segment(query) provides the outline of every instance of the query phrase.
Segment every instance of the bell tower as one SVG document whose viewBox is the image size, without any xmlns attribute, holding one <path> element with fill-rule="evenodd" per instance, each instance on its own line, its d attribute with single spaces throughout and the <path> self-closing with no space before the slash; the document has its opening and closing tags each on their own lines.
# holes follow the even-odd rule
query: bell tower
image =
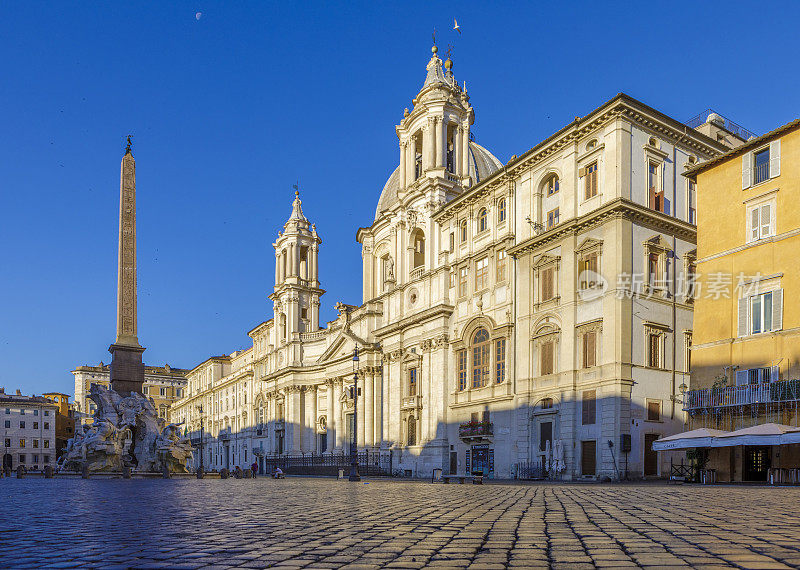
<svg viewBox="0 0 800 570">
<path fill-rule="evenodd" d="M 412 186 L 423 186 L 427 179 L 444 181 L 443 189 L 448 192 L 454 186 L 467 187 L 476 181 L 470 180 L 469 157 L 470 128 L 474 121 L 474 112 L 469 102 L 465 84 L 463 88 L 459 86 L 453 74 L 453 63 L 449 56 L 444 64 L 438 56 L 438 47 L 433 45 L 431 58 L 426 67 L 426 77 L 422 88 L 412 102 L 412 110 L 405 109 L 403 118 L 396 128 L 400 149 L 400 187 L 403 194 Z"/>
<path fill-rule="evenodd" d="M 275 345 L 279 346 L 299 340 L 299 333 L 313 332 L 319 329 L 319 314 L 320 296 L 325 293 L 320 287 L 318 268 L 318 252 L 322 241 L 317 233 L 315 225 L 309 223 L 302 211 L 299 190 L 296 190 L 291 214 L 274 244 L 276 263 L 274 292 L 269 296 L 274 305 Z"/>
</svg>

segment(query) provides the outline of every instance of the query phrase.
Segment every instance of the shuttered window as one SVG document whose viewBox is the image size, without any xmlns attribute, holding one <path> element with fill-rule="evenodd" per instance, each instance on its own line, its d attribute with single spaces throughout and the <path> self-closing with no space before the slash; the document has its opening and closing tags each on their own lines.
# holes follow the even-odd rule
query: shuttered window
<svg viewBox="0 0 800 570">
<path fill-rule="evenodd" d="M 480 291 L 488 287 L 488 270 L 489 260 L 487 256 L 477 261 L 476 265 L 475 282 L 475 290 Z"/>
<path fill-rule="evenodd" d="M 597 331 L 588 331 L 583 336 L 583 368 L 588 368 L 596 365 L 596 351 Z"/>
<path fill-rule="evenodd" d="M 540 346 L 540 374 L 544 376 L 554 373 L 554 341 L 550 340 L 543 342 Z"/>
<path fill-rule="evenodd" d="M 467 350 L 459 350 L 457 355 L 458 359 L 458 387 L 459 391 L 465 390 L 467 386 Z"/>
<path fill-rule="evenodd" d="M 598 285 L 598 264 L 599 254 L 595 252 L 586 255 L 581 260 L 579 264 L 579 277 L 580 281 L 579 285 L 581 289 L 593 288 Z"/>
<path fill-rule="evenodd" d="M 598 166 L 597 162 L 593 162 L 585 168 L 584 186 L 585 190 L 585 199 L 591 198 L 597 195 L 598 191 Z"/>
<path fill-rule="evenodd" d="M 506 339 L 500 339 L 495 342 L 495 356 L 496 378 L 496 383 L 502 383 L 505 379 L 506 341 Z"/>
<path fill-rule="evenodd" d="M 592 425 L 596 423 L 596 390 L 585 390 L 582 395 L 582 417 L 581 419 L 582 425 Z"/>
<path fill-rule="evenodd" d="M 754 241 L 772 236 L 775 232 L 774 208 L 773 203 L 767 203 L 756 206 L 750 207 L 748 221 L 749 225 L 748 230 L 748 241 Z"/>
<path fill-rule="evenodd" d="M 554 267 L 549 267 L 542 270 L 540 275 L 541 285 L 541 301 L 546 301 L 553 298 L 555 295 L 554 279 L 555 269 Z"/>
</svg>

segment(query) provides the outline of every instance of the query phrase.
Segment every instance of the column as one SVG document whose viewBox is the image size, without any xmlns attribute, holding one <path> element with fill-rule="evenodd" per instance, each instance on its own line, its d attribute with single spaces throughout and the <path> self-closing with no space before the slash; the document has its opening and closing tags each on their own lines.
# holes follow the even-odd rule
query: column
<svg viewBox="0 0 800 570">
<path fill-rule="evenodd" d="M 412 134 L 407 143 L 406 156 L 406 178 L 403 185 L 405 187 L 413 183 L 416 179 L 416 148 L 417 136 Z"/>
<path fill-rule="evenodd" d="M 374 402 L 373 389 L 374 375 L 373 368 L 370 367 L 364 377 L 363 395 L 364 409 L 363 413 L 364 417 L 364 423 L 365 427 L 363 444 L 365 448 L 370 448 L 374 446 L 374 417 L 373 408 Z"/>
<path fill-rule="evenodd" d="M 304 423 L 305 435 L 304 439 L 305 443 L 304 450 L 306 452 L 315 453 L 317 450 L 316 445 L 317 399 L 317 386 L 307 386 L 304 392 L 304 403 L 305 419 Z"/>
<path fill-rule="evenodd" d="M 434 120 L 435 130 L 434 128 L 435 136 L 435 167 L 439 168 L 444 166 L 443 155 L 443 147 L 442 143 L 443 139 L 443 121 L 441 117 L 435 117 Z"/>
<path fill-rule="evenodd" d="M 279 253 L 280 271 L 280 276 L 279 281 L 282 282 L 284 281 L 286 277 L 285 254 L 286 249 L 282 249 Z"/>
<path fill-rule="evenodd" d="M 342 380 L 338 378 L 333 380 L 333 400 L 330 404 L 332 407 L 333 413 L 334 435 L 335 441 L 328 443 L 339 452 L 342 448 L 345 432 L 342 425 L 342 413 L 340 400 L 342 387 Z"/>
<path fill-rule="evenodd" d="M 463 146 L 462 129 L 459 125 L 454 128 L 453 140 L 454 148 L 454 174 L 458 176 L 462 176 L 462 162 Z"/>
<path fill-rule="evenodd" d="M 318 262 L 318 244 L 314 244 L 311 249 L 312 253 L 313 263 L 313 276 L 312 278 L 316 287 L 319 283 Z"/>
<path fill-rule="evenodd" d="M 422 150 L 423 158 L 423 171 L 426 171 L 434 166 L 434 149 L 435 145 L 434 140 L 434 127 L 432 117 L 430 117 L 427 124 L 423 127 L 423 146 Z"/>
<path fill-rule="evenodd" d="M 294 256 L 293 260 L 294 266 L 294 274 L 299 278 L 301 277 L 300 266 L 300 245 L 298 242 L 294 247 Z"/>
<path fill-rule="evenodd" d="M 357 389 L 355 395 L 358 413 L 356 419 L 356 437 L 357 447 L 361 448 L 365 446 L 365 396 L 365 382 L 366 374 L 359 373 L 357 387 L 361 388 L 361 396 L 359 397 Z"/>
<path fill-rule="evenodd" d="M 310 318 L 310 332 L 318 331 L 319 327 L 319 308 L 320 302 L 316 296 L 311 299 Z"/>
<path fill-rule="evenodd" d="M 335 401 L 334 390 L 334 381 L 330 379 L 326 380 L 327 390 L 327 406 L 326 415 L 327 419 L 326 423 L 327 445 L 327 452 L 330 453 L 335 446 L 335 435 L 333 419 L 333 406 Z"/>
<path fill-rule="evenodd" d="M 280 281 L 280 255 L 279 251 L 276 251 L 276 255 L 275 260 L 276 264 L 275 269 L 275 284 L 277 285 Z"/>
<path fill-rule="evenodd" d="M 289 242 L 287 250 L 286 269 L 286 273 L 287 277 L 294 275 L 293 270 L 294 266 L 295 244 Z"/>
<path fill-rule="evenodd" d="M 299 387 L 293 385 L 287 395 L 290 401 L 287 407 L 291 409 L 291 420 L 292 424 L 291 443 L 291 454 L 299 454 L 301 449 L 301 443 L 303 431 L 303 421 L 300 400 L 301 393 Z"/>
<path fill-rule="evenodd" d="M 465 177 L 469 175 L 469 127 L 467 126 L 462 129 L 462 135 L 461 139 L 462 143 L 462 177 Z"/>
<path fill-rule="evenodd" d="M 406 175 L 407 163 L 406 157 L 407 149 L 407 141 L 400 140 L 400 162 L 399 179 L 400 187 L 403 188 L 406 186 L 407 174 Z"/>
</svg>

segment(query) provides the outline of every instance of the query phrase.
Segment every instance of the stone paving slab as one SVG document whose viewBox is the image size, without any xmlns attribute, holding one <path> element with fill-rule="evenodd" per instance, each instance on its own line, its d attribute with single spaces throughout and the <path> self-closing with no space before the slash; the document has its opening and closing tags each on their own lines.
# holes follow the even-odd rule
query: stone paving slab
<svg viewBox="0 0 800 570">
<path fill-rule="evenodd" d="M 360 484 L 329 479 L 179 480 L 137 479 L 126 480 L 36 479 L 0 479 L 0 568 L 46 567 L 59 568 L 353 568 L 594 568 L 800 568 L 800 488 L 778 488 L 711 486 L 545 484 L 523 485 L 437 485 L 419 482 L 375 480 Z"/>
</svg>

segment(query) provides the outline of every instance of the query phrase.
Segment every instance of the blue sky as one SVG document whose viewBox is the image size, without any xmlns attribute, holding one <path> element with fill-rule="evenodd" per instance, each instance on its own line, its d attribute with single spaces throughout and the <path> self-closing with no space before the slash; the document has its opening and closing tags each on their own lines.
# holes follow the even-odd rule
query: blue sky
<svg viewBox="0 0 800 570">
<path fill-rule="evenodd" d="M 475 138 L 504 162 L 622 91 L 682 121 L 710 107 L 759 134 L 798 117 L 798 3 L 669 2 L 513 3 L 462 2 L 274 3 L 190 2 L 3 2 L 0 6 L 0 53 L 4 54 L 0 102 L 0 386 L 33 394 L 53 389 L 73 393 L 73 367 L 111 359 L 106 347 L 114 340 L 119 170 L 125 135 L 132 132 L 137 163 L 139 275 L 139 337 L 148 363 L 191 368 L 209 356 L 249 346 L 246 331 L 270 316 L 274 266 L 272 242 L 288 216 L 295 181 L 300 180 L 304 210 L 324 238 L 319 267 L 324 289 L 322 319 L 333 319 L 335 301 L 361 303 L 361 259 L 355 229 L 371 224 L 380 190 L 400 158 L 394 128 L 422 84 L 435 26 L 442 51 L 452 41 L 455 76 L 467 84 L 476 113 Z M 462 37 L 451 30 L 454 16 L 463 29 Z"/>
</svg>

